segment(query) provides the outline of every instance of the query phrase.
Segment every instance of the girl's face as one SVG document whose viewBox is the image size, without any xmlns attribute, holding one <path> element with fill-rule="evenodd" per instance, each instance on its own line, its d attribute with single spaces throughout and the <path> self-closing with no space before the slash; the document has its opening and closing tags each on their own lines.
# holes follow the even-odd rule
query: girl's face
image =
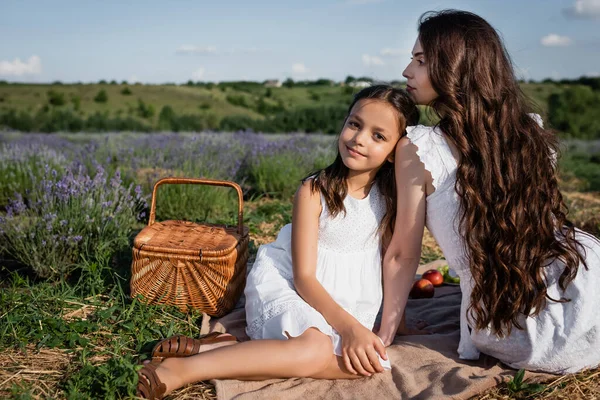
<svg viewBox="0 0 600 400">
<path fill-rule="evenodd" d="M 400 137 L 398 113 L 394 107 L 383 101 L 374 99 L 362 99 L 355 104 L 349 114 L 339 137 L 338 144 L 340 154 L 344 163 L 351 171 L 360 172 L 376 171 L 386 162 L 393 162 L 394 149 Z"/>
<path fill-rule="evenodd" d="M 420 41 L 418 37 L 412 51 L 412 60 L 402 74 L 407 80 L 407 91 L 413 98 L 417 104 L 426 105 L 431 103 L 438 96 L 437 92 L 433 89 L 429 76 L 426 62 Z"/>
</svg>

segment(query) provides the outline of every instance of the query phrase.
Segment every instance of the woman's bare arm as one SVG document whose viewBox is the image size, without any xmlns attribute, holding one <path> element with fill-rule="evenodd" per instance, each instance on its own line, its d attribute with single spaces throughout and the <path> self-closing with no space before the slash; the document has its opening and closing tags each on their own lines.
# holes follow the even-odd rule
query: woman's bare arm
<svg viewBox="0 0 600 400">
<path fill-rule="evenodd" d="M 378 334 L 386 346 L 392 343 L 401 321 L 416 271 L 418 267 L 421 253 L 421 246 L 425 223 L 426 201 L 427 184 L 431 177 L 417 155 L 417 147 L 406 138 L 402 138 L 396 147 L 395 166 L 397 190 L 397 213 L 393 235 L 384 257 L 383 268 L 383 277 L 384 295 L 382 321 Z"/>
</svg>

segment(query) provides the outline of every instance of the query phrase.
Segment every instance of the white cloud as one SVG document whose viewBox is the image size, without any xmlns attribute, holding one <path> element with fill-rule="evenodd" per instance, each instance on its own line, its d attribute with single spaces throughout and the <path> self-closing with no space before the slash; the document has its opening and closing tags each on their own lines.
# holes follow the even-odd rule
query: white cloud
<svg viewBox="0 0 600 400">
<path fill-rule="evenodd" d="M 396 48 L 384 48 L 380 51 L 380 55 L 383 56 L 393 57 L 398 56 L 410 54 L 410 51 Z"/>
<path fill-rule="evenodd" d="M 193 55 L 202 54 L 215 54 L 217 50 L 215 46 L 211 46 L 203 47 L 192 45 L 181 45 L 176 51 L 177 54 Z"/>
<path fill-rule="evenodd" d="M 347 5 L 360 5 L 375 4 L 384 2 L 386 0 L 346 0 L 345 3 Z"/>
<path fill-rule="evenodd" d="M 563 10 L 564 15 L 571 18 L 588 19 L 600 19 L 600 0 L 575 0 L 574 4 L 570 7 Z"/>
<path fill-rule="evenodd" d="M 385 65 L 385 63 L 382 59 L 377 56 L 372 56 L 367 54 L 363 54 L 362 57 L 362 61 L 365 66 L 381 66 Z"/>
<path fill-rule="evenodd" d="M 204 77 L 205 71 L 205 69 L 201 67 L 200 67 L 192 73 L 192 78 L 195 80 L 200 80 Z"/>
<path fill-rule="evenodd" d="M 40 57 L 36 55 L 32 55 L 26 62 L 21 61 L 20 58 L 16 58 L 12 61 L 0 61 L 0 75 L 5 76 L 14 76 L 33 75 L 37 75 L 41 74 L 42 70 L 42 66 Z"/>
<path fill-rule="evenodd" d="M 569 37 L 565 36 L 561 36 L 557 34 L 549 34 L 543 37 L 542 37 L 540 41 L 543 46 L 551 47 L 564 46 L 569 46 L 572 42 L 572 41 Z"/>
<path fill-rule="evenodd" d="M 297 75 L 301 75 L 305 74 L 309 72 L 309 69 L 302 63 L 296 63 L 292 65 L 292 70 L 293 74 Z"/>
</svg>

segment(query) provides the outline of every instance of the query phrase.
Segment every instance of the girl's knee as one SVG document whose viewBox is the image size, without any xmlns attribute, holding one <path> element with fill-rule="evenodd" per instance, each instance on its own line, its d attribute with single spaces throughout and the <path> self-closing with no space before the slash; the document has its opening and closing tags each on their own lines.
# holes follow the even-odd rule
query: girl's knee
<svg viewBox="0 0 600 400">
<path fill-rule="evenodd" d="M 295 338 L 289 339 L 289 343 L 294 349 L 295 357 L 298 367 L 298 376 L 312 376 L 326 369 L 331 361 L 333 353 L 333 346 L 330 337 L 315 329 L 311 328 L 301 335 Z"/>
</svg>

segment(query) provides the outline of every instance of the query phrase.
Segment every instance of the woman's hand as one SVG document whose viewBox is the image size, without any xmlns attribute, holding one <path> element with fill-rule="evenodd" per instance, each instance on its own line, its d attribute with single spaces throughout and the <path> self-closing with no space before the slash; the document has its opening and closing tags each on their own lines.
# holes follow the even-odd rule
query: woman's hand
<svg viewBox="0 0 600 400">
<path fill-rule="evenodd" d="M 379 338 L 380 338 L 383 343 L 383 344 L 385 347 L 389 347 L 392 343 L 395 337 L 395 334 L 386 334 L 381 330 L 380 330 L 376 333 Z"/>
<path fill-rule="evenodd" d="M 384 345 L 381 340 L 376 334 L 357 322 L 340 333 L 342 337 L 342 354 L 344 363 L 349 372 L 366 376 L 370 376 L 374 373 L 385 371 L 380 362 L 378 355 L 383 359 L 387 361 L 387 356 Z"/>
</svg>

